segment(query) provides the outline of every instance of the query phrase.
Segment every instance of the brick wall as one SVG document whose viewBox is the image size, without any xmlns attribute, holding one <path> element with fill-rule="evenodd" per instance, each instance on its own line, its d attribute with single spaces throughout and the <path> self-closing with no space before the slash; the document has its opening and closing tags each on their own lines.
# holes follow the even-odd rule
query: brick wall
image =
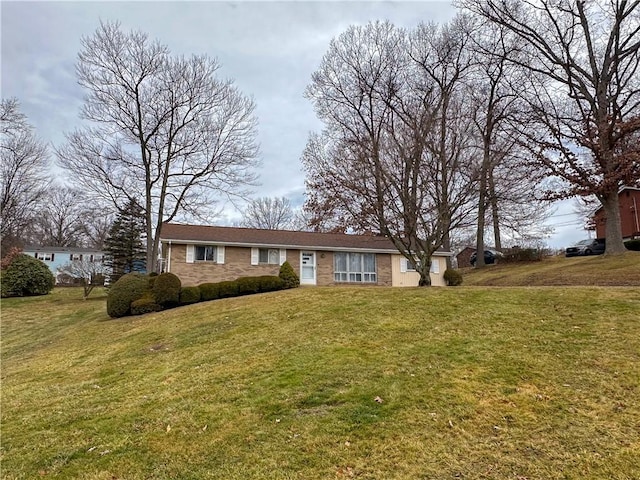
<svg viewBox="0 0 640 480">
<path fill-rule="evenodd" d="M 240 277 L 266 275 L 279 275 L 279 265 L 251 265 L 251 248 L 245 247 L 225 247 L 225 263 L 202 262 L 186 263 L 186 245 L 180 244 L 172 244 L 171 249 L 170 271 L 180 278 L 183 286 L 198 285 L 203 283 L 233 280 Z M 334 283 L 334 257 L 333 252 L 324 251 L 316 251 L 316 285 L 344 285 L 349 283 Z M 356 284 L 359 285 L 373 285 L 392 286 L 391 255 L 387 254 L 376 254 L 377 268 L 377 284 Z M 288 249 L 286 256 L 294 271 L 300 276 L 300 250 Z M 168 254 L 168 245 L 163 245 L 163 251 Z"/>
<path fill-rule="evenodd" d="M 623 238 L 632 238 L 640 236 L 640 213 L 637 211 L 640 210 L 640 191 L 634 190 L 623 190 L 619 195 L 619 202 L 621 226 L 621 230 Z M 596 238 L 606 238 L 606 218 L 603 207 L 597 211 L 594 219 L 596 230 Z"/>
<path fill-rule="evenodd" d="M 332 285 L 371 285 L 392 286 L 391 261 L 391 254 L 376 254 L 377 283 L 360 283 L 338 282 L 334 282 L 334 256 L 333 252 L 316 252 L 317 278 L 316 276 L 317 285 L 323 286 Z"/>
<path fill-rule="evenodd" d="M 457 268 L 467 268 L 472 266 L 470 260 L 471 255 L 475 252 L 475 248 L 466 247 L 456 256 L 457 264 Z"/>
<path fill-rule="evenodd" d="M 198 285 L 202 283 L 232 280 L 241 277 L 267 275 L 279 275 L 279 265 L 251 265 L 251 249 L 239 247 L 225 247 L 225 264 L 219 264 L 208 262 L 202 262 L 186 263 L 186 245 L 178 245 L 174 244 L 171 248 L 171 258 L 170 271 L 180 278 L 183 286 Z"/>
</svg>

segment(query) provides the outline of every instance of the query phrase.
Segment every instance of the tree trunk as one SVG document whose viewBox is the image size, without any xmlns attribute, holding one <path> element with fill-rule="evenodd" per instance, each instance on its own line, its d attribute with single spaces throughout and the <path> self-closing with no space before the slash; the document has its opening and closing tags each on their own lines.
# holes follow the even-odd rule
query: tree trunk
<svg viewBox="0 0 640 480">
<path fill-rule="evenodd" d="M 419 271 L 420 277 L 418 287 L 427 287 L 431 286 L 430 269 L 431 271 L 431 261 L 430 259 L 425 262 L 421 262 Z"/>
<path fill-rule="evenodd" d="M 492 218 L 494 237 L 494 245 L 497 251 L 502 251 L 500 228 L 499 208 L 497 196 L 495 192 L 495 182 L 492 171 L 488 174 L 489 197 L 491 208 Z"/>
<path fill-rule="evenodd" d="M 486 207 L 486 191 L 487 187 L 486 183 L 487 177 L 487 165 L 488 159 L 486 149 L 481 168 L 480 177 L 478 201 L 478 214 L 476 238 L 476 257 L 475 268 L 481 268 L 485 266 L 484 257 L 484 236 Z"/>
<path fill-rule="evenodd" d="M 490 140 L 486 134 L 483 137 L 484 145 L 482 157 L 482 165 L 480 168 L 480 184 L 478 188 L 478 227 L 476 231 L 476 268 L 481 268 L 485 266 L 484 259 L 484 233 L 485 217 L 487 210 L 487 178 L 489 171 L 489 163 L 491 160 L 491 154 L 489 150 L 489 144 Z"/>
<path fill-rule="evenodd" d="M 618 255 L 626 252 L 626 248 L 623 241 L 621 227 L 621 223 L 618 190 L 609 192 L 607 196 L 601 199 L 606 217 L 606 228 L 605 232 L 606 238 L 606 243 L 605 254 L 610 255 Z"/>
<path fill-rule="evenodd" d="M 451 245 L 451 241 L 450 230 L 448 229 L 443 236 L 443 241 L 442 248 L 450 253 L 452 249 Z M 449 269 L 453 268 L 452 260 L 452 256 L 447 256 L 446 259 L 446 268 Z"/>
</svg>

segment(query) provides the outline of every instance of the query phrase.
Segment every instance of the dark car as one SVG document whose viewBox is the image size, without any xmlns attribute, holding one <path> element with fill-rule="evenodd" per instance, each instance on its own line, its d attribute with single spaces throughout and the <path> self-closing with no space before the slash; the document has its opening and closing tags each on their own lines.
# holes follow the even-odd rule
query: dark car
<svg viewBox="0 0 640 480">
<path fill-rule="evenodd" d="M 498 258 L 503 257 L 502 253 L 495 250 L 488 249 L 484 251 L 484 261 L 485 265 L 494 264 Z M 474 251 L 470 257 L 470 262 L 473 267 L 476 264 L 477 252 Z"/>
<path fill-rule="evenodd" d="M 581 241 L 570 247 L 565 250 L 565 256 L 568 257 L 578 256 L 597 255 L 604 254 L 606 245 L 605 239 L 587 239 Z"/>
</svg>

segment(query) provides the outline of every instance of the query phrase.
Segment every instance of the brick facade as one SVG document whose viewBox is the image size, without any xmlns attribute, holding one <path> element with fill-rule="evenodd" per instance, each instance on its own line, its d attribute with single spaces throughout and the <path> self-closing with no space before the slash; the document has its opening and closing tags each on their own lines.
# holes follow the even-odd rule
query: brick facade
<svg viewBox="0 0 640 480">
<path fill-rule="evenodd" d="M 251 265 L 251 249 L 239 247 L 225 247 L 225 261 L 223 265 L 212 262 L 202 262 L 186 263 L 186 245 L 171 245 L 170 271 L 180 278 L 184 286 L 198 285 L 202 283 L 234 280 L 240 277 L 267 275 L 279 275 L 279 265 Z M 289 251 L 286 257 L 289 261 Z"/>
<path fill-rule="evenodd" d="M 191 286 L 209 282 L 217 282 L 236 279 L 240 277 L 267 275 L 278 275 L 280 265 L 251 265 L 251 247 L 225 247 L 225 261 L 223 265 L 212 262 L 202 262 L 186 263 L 186 244 L 172 244 L 170 248 L 170 259 L 169 270 L 180 278 L 184 286 Z M 338 283 L 334 281 L 334 256 L 332 251 L 316 251 L 316 285 L 341 285 L 345 282 Z M 360 285 L 375 285 L 392 286 L 391 255 L 377 253 L 376 257 L 377 271 L 377 284 L 357 284 Z M 296 273 L 300 276 L 300 262 L 301 250 L 287 249 L 286 258 Z M 163 245 L 165 255 L 169 255 L 169 245 Z"/>
<path fill-rule="evenodd" d="M 252 249 L 265 248 L 276 248 L 281 252 L 286 249 L 286 259 L 301 278 L 301 252 L 313 252 L 315 256 L 315 285 L 325 286 L 332 285 L 361 285 L 396 286 L 394 269 L 399 268 L 399 252 L 393 243 L 385 236 L 258 229 L 231 227 L 188 225 L 165 223 L 162 228 L 161 239 L 164 269 L 177 275 L 185 286 L 236 279 L 241 277 L 279 274 L 280 265 L 269 264 L 252 265 Z M 357 282 L 334 282 L 334 260 L 336 252 L 349 252 L 376 255 L 376 282 L 371 283 Z M 187 262 L 187 248 L 191 245 L 209 245 L 224 246 L 224 262 L 202 261 Z M 434 284 L 443 284 L 441 271 L 434 280 Z M 436 255 L 449 256 L 449 252 L 440 251 Z M 402 285 L 408 285 L 407 279 L 403 277 Z"/>
<path fill-rule="evenodd" d="M 465 268 L 472 267 L 470 259 L 472 254 L 475 253 L 476 249 L 472 247 L 466 247 L 456 256 L 457 264 L 457 268 Z"/>
<path fill-rule="evenodd" d="M 636 238 L 640 237 L 640 189 L 624 188 L 619 194 L 619 201 L 621 228 L 623 238 Z M 606 238 L 606 216 L 603 208 L 599 208 L 594 215 L 594 220 L 597 238 Z"/>
</svg>

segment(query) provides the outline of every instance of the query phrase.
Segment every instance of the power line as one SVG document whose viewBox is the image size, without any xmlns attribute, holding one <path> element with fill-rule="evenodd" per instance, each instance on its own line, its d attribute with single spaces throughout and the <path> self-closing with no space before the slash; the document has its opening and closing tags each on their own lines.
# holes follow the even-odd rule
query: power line
<svg viewBox="0 0 640 480">
<path fill-rule="evenodd" d="M 582 216 L 581 214 L 574 212 L 570 213 L 567 213 L 554 215 L 550 215 L 549 218 L 553 218 L 569 216 Z"/>
</svg>

